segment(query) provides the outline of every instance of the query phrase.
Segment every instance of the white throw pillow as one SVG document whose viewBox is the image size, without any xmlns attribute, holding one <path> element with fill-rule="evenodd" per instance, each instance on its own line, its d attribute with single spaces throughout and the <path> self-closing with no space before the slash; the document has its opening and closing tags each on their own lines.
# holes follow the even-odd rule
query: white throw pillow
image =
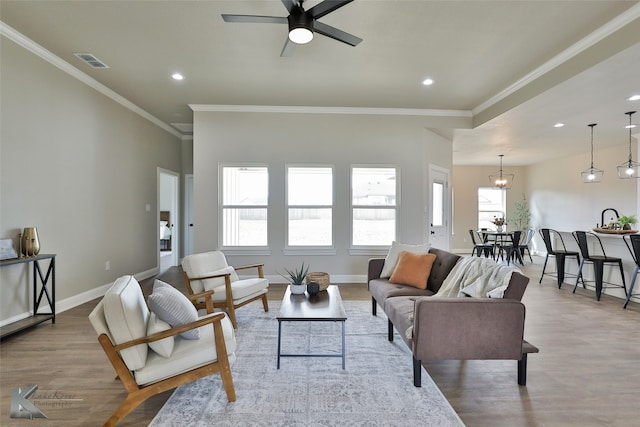
<svg viewBox="0 0 640 427">
<path fill-rule="evenodd" d="M 166 358 L 170 357 L 173 351 L 175 342 L 175 336 L 171 336 L 160 340 L 149 343 L 149 347 L 159 355 Z M 171 329 L 171 325 L 164 321 L 157 318 L 155 313 L 151 312 L 148 322 L 147 329 L 147 336 Z"/>
<path fill-rule="evenodd" d="M 431 247 L 431 243 L 417 244 L 419 245 L 404 244 L 393 241 L 386 257 L 380 277 L 383 278 L 390 278 L 394 271 L 398 261 L 400 253 L 404 251 L 410 252 L 416 254 L 424 254 L 428 253 Z"/>
<path fill-rule="evenodd" d="M 154 283 L 152 294 L 148 297 L 148 304 L 151 311 L 155 313 L 157 317 L 174 327 L 198 320 L 198 314 L 196 308 L 186 296 L 169 284 L 156 280 Z M 200 329 L 193 329 L 179 335 L 188 339 L 200 339 Z"/>
</svg>

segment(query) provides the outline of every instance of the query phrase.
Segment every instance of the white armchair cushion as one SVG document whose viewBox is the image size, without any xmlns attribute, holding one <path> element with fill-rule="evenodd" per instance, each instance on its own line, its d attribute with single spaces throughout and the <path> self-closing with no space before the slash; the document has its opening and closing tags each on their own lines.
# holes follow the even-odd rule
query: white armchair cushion
<svg viewBox="0 0 640 427">
<path fill-rule="evenodd" d="M 146 366 L 135 371 L 134 376 L 138 385 L 146 385 L 204 365 L 213 361 L 217 360 L 216 348 L 214 338 L 213 325 L 209 324 L 199 328 L 201 337 L 199 340 L 188 340 L 176 336 L 174 350 L 170 358 L 164 358 L 150 351 Z M 221 322 L 227 351 L 231 362 L 233 362 L 236 343 L 233 327 L 226 313 Z"/>
<path fill-rule="evenodd" d="M 231 283 L 232 289 L 232 300 L 237 303 L 244 298 L 254 296 L 262 291 L 267 292 L 269 284 L 268 279 L 264 278 L 250 278 L 239 280 Z M 213 300 L 216 302 L 226 300 L 226 291 L 225 286 L 221 286 L 214 289 Z"/>
<path fill-rule="evenodd" d="M 103 307 L 105 319 L 114 344 L 119 344 L 146 336 L 149 311 L 139 284 L 133 276 L 126 275 L 118 278 L 106 293 L 103 299 Z M 120 353 L 125 363 L 130 370 L 140 369 L 145 366 L 148 352 L 148 347 L 145 343 L 121 351 Z"/>
<path fill-rule="evenodd" d="M 207 279 L 201 281 L 203 285 L 205 291 L 213 290 L 221 286 L 224 288 L 225 284 L 225 277 L 217 277 L 219 278 Z M 230 281 L 238 281 L 237 275 L 233 267 L 229 266 L 215 271 L 211 271 L 204 274 L 201 276 L 212 276 L 222 274 L 230 274 Z M 233 279 L 235 275 L 235 280 Z"/>
<path fill-rule="evenodd" d="M 212 251 L 208 252 L 189 255 L 183 258 L 182 266 L 187 276 L 191 278 L 207 276 L 211 272 L 220 270 L 228 267 L 225 255 L 220 251 Z M 194 293 L 199 293 L 205 290 L 203 281 L 191 281 L 191 286 Z M 230 278 L 232 282 L 238 280 L 238 277 L 234 269 Z"/>
<path fill-rule="evenodd" d="M 170 357 L 174 349 L 175 337 L 171 336 L 160 340 L 149 343 L 149 347 L 158 354 L 163 357 Z M 154 312 L 151 312 L 149 317 L 147 329 L 147 336 L 160 332 L 165 331 L 171 328 L 171 325 L 164 321 L 158 318 Z"/>
<path fill-rule="evenodd" d="M 198 319 L 198 313 L 192 302 L 184 295 L 172 286 L 156 279 L 153 288 L 152 293 L 148 298 L 149 308 L 156 314 L 158 318 L 166 322 L 172 326 L 179 326 L 194 321 Z M 183 333 L 179 335 L 188 339 L 199 339 L 200 335 L 198 328 Z"/>
</svg>

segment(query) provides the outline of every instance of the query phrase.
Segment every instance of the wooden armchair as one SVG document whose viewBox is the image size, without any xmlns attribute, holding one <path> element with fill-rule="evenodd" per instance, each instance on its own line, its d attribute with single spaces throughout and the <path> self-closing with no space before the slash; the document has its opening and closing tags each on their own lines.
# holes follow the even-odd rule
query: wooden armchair
<svg viewBox="0 0 640 427">
<path fill-rule="evenodd" d="M 206 292 L 191 296 L 191 300 L 204 299 L 208 314 L 192 322 L 156 333 L 146 335 L 150 314 L 138 282 L 131 276 L 123 276 L 115 282 L 88 317 L 99 336 L 98 340 L 126 390 L 128 395 L 104 425 L 113 426 L 125 417 L 149 397 L 209 375 L 219 372 L 229 401 L 233 403 L 236 399 L 229 358 L 235 358 L 235 337 L 230 321 L 224 313 L 213 313 L 212 292 Z M 149 344 L 168 338 L 174 340 L 171 355 L 164 357 L 149 349 Z M 199 327 L 200 339 L 185 339 L 177 335 Z"/>
<path fill-rule="evenodd" d="M 211 251 L 187 256 L 183 258 L 182 265 L 186 288 L 191 296 L 209 290 L 213 291 L 213 307 L 226 309 L 233 326 L 237 328 L 235 309 L 257 300 L 262 300 L 264 311 L 268 313 L 268 301 L 267 297 L 269 282 L 264 276 L 263 268 L 264 264 L 255 264 L 239 267 L 229 266 L 223 253 L 219 251 Z M 240 279 L 236 272 L 242 270 L 253 269 L 257 269 L 257 277 Z M 197 299 L 196 308 L 204 308 L 202 299 Z"/>
</svg>

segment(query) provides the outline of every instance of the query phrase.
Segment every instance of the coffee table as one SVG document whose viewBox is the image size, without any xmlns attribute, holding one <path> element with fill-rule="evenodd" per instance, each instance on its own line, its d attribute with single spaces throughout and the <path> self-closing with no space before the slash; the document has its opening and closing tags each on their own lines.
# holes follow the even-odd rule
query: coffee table
<svg viewBox="0 0 640 427">
<path fill-rule="evenodd" d="M 298 295 L 291 294 L 289 286 L 283 298 L 280 311 L 277 317 L 278 323 L 278 336 L 277 369 L 280 369 L 280 359 L 283 357 L 342 357 L 342 369 L 345 369 L 345 322 L 347 318 L 342 302 L 341 296 L 337 285 L 329 285 L 326 291 L 323 291 L 314 296 L 309 296 L 307 293 Z M 295 322 L 341 322 L 341 334 L 342 346 L 340 354 L 281 354 L 282 321 Z"/>
</svg>

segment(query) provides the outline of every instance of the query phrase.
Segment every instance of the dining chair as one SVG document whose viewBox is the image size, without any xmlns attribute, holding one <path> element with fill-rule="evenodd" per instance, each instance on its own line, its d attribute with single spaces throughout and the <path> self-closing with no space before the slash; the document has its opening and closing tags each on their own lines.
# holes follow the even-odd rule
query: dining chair
<svg viewBox="0 0 640 427">
<path fill-rule="evenodd" d="M 483 254 L 487 259 L 490 255 L 493 259 L 494 253 L 494 244 L 489 242 L 485 241 L 478 231 L 469 228 L 469 233 L 474 246 L 472 251 L 472 255 L 476 255 L 479 257 Z"/>
<path fill-rule="evenodd" d="M 531 262 L 533 263 L 533 262 L 530 251 L 529 246 L 535 234 L 535 230 L 529 228 L 526 232 L 522 234 L 521 243 L 520 241 L 519 247 L 520 253 L 522 257 L 523 259 L 526 251 L 529 257 Z"/>
<path fill-rule="evenodd" d="M 587 287 L 586 282 L 595 282 L 596 299 L 599 301 L 601 296 L 602 290 L 606 288 L 619 287 L 623 288 L 625 293 L 626 298 L 628 295 L 625 280 L 622 262 L 621 258 L 615 257 L 610 257 L 606 255 L 604 248 L 600 239 L 595 233 L 582 231 L 573 231 L 573 235 L 579 247 L 582 257 L 579 268 L 578 275 L 573 291 L 574 294 L 577 288 L 579 280 L 582 279 L 583 289 Z M 604 268 L 607 264 L 618 266 L 620 271 L 622 281 L 622 285 L 611 283 L 613 282 L 605 282 L 603 278 Z M 586 262 L 592 263 L 594 267 L 594 280 L 590 281 L 585 281 L 583 273 L 583 267 Z M 589 250 L 590 243 L 600 250 L 600 254 L 591 254 Z"/>
<path fill-rule="evenodd" d="M 507 264 L 508 262 L 508 266 L 513 258 L 514 264 L 517 258 L 520 262 L 520 264 L 524 265 L 522 256 L 520 250 L 520 243 L 522 232 L 519 230 L 508 233 L 508 239 L 501 241 L 498 245 L 498 253 L 502 260 L 503 252 L 506 254 Z"/>
</svg>

